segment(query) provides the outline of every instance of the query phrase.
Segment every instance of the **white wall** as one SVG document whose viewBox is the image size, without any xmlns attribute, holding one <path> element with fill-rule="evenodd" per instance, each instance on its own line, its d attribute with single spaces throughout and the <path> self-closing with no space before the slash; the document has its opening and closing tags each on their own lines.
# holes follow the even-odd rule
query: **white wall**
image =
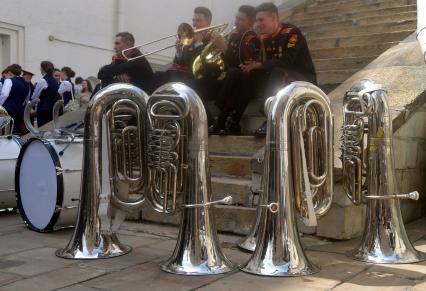
<svg viewBox="0 0 426 291">
<path fill-rule="evenodd" d="M 149 41 L 166 35 L 176 33 L 177 26 L 182 22 L 192 23 L 192 17 L 194 6 L 207 6 L 213 11 L 213 24 L 222 23 L 229 23 L 232 28 L 234 16 L 239 6 L 243 4 L 256 5 L 264 1 L 252 0 L 123 0 L 78 0 L 68 1 L 46 0 L 0 0 L 0 34 L 5 29 L 13 32 L 17 45 L 12 48 L 12 62 L 18 62 L 26 69 L 36 73 L 36 78 L 40 78 L 39 63 L 43 60 L 50 60 L 59 68 L 66 65 L 72 67 L 77 74 L 86 77 L 92 75 L 96 75 L 100 66 L 110 62 L 112 53 L 111 49 L 114 36 L 118 31 L 129 31 L 135 35 L 137 43 Z M 165 56 L 160 63 L 168 61 L 174 52 L 170 50 L 160 54 L 160 58 Z M 277 5 L 284 0 L 276 0 Z"/>
<path fill-rule="evenodd" d="M 69 65 L 80 75 L 86 76 L 96 74 L 100 64 L 106 63 L 110 61 L 111 52 L 87 47 L 84 45 L 92 45 L 103 48 L 111 49 L 111 37 L 115 31 L 114 12 L 115 4 L 114 0 L 94 0 L 88 1 L 80 0 L 66 1 L 44 0 L 31 1 L 23 0 L 1 0 L 0 19 L 0 23 L 12 24 L 23 28 L 23 35 L 24 56 L 21 62 L 24 68 L 40 75 L 39 64 L 42 60 L 50 60 L 58 67 Z M 83 44 L 75 45 L 54 41 L 49 41 L 49 34 L 57 38 Z"/>
</svg>

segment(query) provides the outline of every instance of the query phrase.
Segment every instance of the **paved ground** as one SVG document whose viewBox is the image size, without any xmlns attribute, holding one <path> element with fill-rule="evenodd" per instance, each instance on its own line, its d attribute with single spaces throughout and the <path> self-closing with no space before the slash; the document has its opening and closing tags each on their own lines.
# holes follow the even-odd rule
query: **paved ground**
<svg viewBox="0 0 426 291">
<path fill-rule="evenodd" d="M 327 242 L 314 237 L 304 236 L 303 242 L 307 248 L 308 257 L 322 268 L 321 272 L 312 276 L 289 278 L 274 278 L 255 276 L 236 271 L 225 275 L 211 276 L 179 276 L 161 272 L 158 264 L 168 258 L 174 248 L 177 229 L 169 226 L 126 222 L 121 228 L 119 236 L 121 241 L 132 246 L 133 250 L 131 254 L 113 259 L 89 261 L 78 261 L 66 260 L 55 257 L 54 251 L 66 245 L 73 231 L 67 230 L 49 234 L 39 234 L 26 229 L 17 214 L 0 213 L 0 290 L 27 291 L 46 290 L 81 291 L 110 290 L 195 290 L 327 290 L 331 289 L 342 290 L 426 290 L 426 263 L 389 266 L 390 265 L 369 265 L 348 259 L 344 253 L 356 245 L 357 240 L 341 242 Z M 234 244 L 240 237 L 228 235 L 220 235 L 221 243 L 227 256 L 238 265 L 248 260 L 249 254 L 239 251 Z M 409 236 L 418 248 L 426 252 L 426 218 L 407 225 Z"/>
</svg>

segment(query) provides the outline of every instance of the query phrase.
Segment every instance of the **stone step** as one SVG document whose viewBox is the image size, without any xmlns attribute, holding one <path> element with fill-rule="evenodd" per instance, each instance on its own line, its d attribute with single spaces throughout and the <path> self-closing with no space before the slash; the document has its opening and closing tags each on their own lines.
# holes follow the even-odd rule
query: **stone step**
<svg viewBox="0 0 426 291">
<path fill-rule="evenodd" d="M 264 146 L 264 140 L 256 138 L 252 136 L 221 136 L 213 135 L 209 137 L 209 153 L 219 155 L 230 155 L 251 156 L 261 148 Z"/>
<path fill-rule="evenodd" d="M 372 15 L 382 14 L 392 12 L 399 12 L 416 10 L 416 3 L 410 4 L 412 5 L 407 5 L 407 1 L 398 0 L 390 2 L 381 2 L 365 5 L 354 6 L 349 8 L 342 8 L 336 5 L 332 9 L 324 11 L 319 12 L 315 10 L 307 13 L 305 12 L 294 14 L 289 18 L 289 21 L 299 21 L 307 19 L 327 19 L 325 20 L 335 19 L 339 16 L 339 19 L 365 17 Z"/>
<path fill-rule="evenodd" d="M 246 206 L 251 205 L 251 192 L 250 194 L 251 180 L 249 179 L 236 178 L 224 177 L 212 177 L 211 181 L 212 185 L 213 196 L 216 199 L 221 199 L 226 196 L 231 195 L 233 199 L 233 205 Z"/>
<path fill-rule="evenodd" d="M 251 174 L 250 167 L 250 156 L 235 156 L 210 154 L 209 156 L 211 171 L 211 175 L 215 177 L 229 177 L 250 178 Z"/>
<path fill-rule="evenodd" d="M 377 57 L 375 56 L 371 56 L 367 57 L 359 57 L 347 58 L 325 59 L 314 59 L 314 63 L 316 70 L 320 71 L 331 70 L 340 70 L 348 68 L 356 69 L 360 69 L 364 67 Z"/>
<path fill-rule="evenodd" d="M 404 39 L 412 33 L 411 29 L 410 31 L 388 32 L 366 35 L 355 36 L 338 38 L 326 38 L 310 40 L 308 42 L 309 47 L 313 47 L 319 49 L 325 49 L 339 47 L 362 46 L 366 45 L 377 44 L 392 42 L 400 41 Z"/>
<path fill-rule="evenodd" d="M 313 59 L 321 59 L 344 58 L 351 57 L 370 56 L 374 56 L 379 55 L 391 47 L 398 44 L 400 42 L 387 42 L 389 43 L 376 44 L 372 45 L 356 46 L 345 47 L 322 49 L 311 49 L 311 55 Z"/>
<path fill-rule="evenodd" d="M 350 14 L 341 14 L 318 18 L 293 20 L 293 23 L 299 26 L 309 26 L 316 25 L 320 26 L 325 23 L 338 22 L 354 21 L 355 22 L 362 21 L 366 23 L 375 23 L 374 21 L 380 20 L 380 22 L 384 22 L 383 19 L 387 19 L 389 21 L 399 20 L 400 14 L 407 13 L 417 13 L 415 4 L 407 6 L 383 9 L 360 13 L 358 14 L 356 13 L 352 15 Z"/>
<path fill-rule="evenodd" d="M 306 7 L 303 11 L 307 13 L 314 12 L 326 12 L 335 9 L 351 9 L 355 7 L 363 6 L 368 5 L 381 5 L 387 3 L 391 4 L 392 3 L 399 3 L 399 5 L 406 5 L 417 4 L 416 0 L 390 0 L 392 1 L 386 0 L 341 0 L 337 1 L 319 1 L 310 5 L 306 6 Z"/>
<path fill-rule="evenodd" d="M 249 233 L 256 219 L 256 208 L 243 207 L 237 206 L 230 206 L 218 205 L 213 208 L 215 220 L 214 222 L 218 231 L 229 232 L 237 234 L 245 235 Z M 175 225 L 180 225 L 181 220 L 179 211 L 173 215 L 165 215 L 154 210 L 152 208 L 148 203 L 144 203 L 142 209 L 142 213 L 138 215 L 131 215 L 128 219 L 135 219 L 142 218 L 143 221 L 147 221 Z M 216 197 L 212 198 L 216 200 Z"/>
<path fill-rule="evenodd" d="M 258 112 L 258 116 L 248 115 L 244 115 L 240 123 L 242 128 L 243 133 L 247 135 L 253 135 L 256 130 L 261 126 L 264 121 L 266 121 L 266 117 L 259 114 Z"/>
<path fill-rule="evenodd" d="M 321 71 L 317 71 L 318 81 L 319 85 L 332 84 L 341 83 L 347 79 L 358 71 L 357 69 L 346 69 L 344 70 L 335 70 Z"/>
<path fill-rule="evenodd" d="M 309 42 L 316 39 L 319 39 L 335 37 L 347 37 L 365 35 L 383 33 L 402 31 L 415 31 L 417 27 L 417 23 L 416 20 L 410 20 L 403 23 L 386 23 L 370 25 L 362 26 L 357 26 L 341 28 L 339 27 L 333 29 L 321 30 L 317 30 L 306 32 L 304 32 L 305 36 Z"/>
<path fill-rule="evenodd" d="M 321 23 L 321 25 L 315 24 L 299 23 L 295 22 L 294 24 L 301 28 L 302 32 L 307 32 L 312 31 L 319 30 L 323 31 L 328 29 L 345 28 L 347 27 L 362 26 L 377 24 L 395 23 L 399 23 L 401 24 L 406 23 L 409 21 L 415 21 L 417 18 L 417 11 L 412 11 L 410 12 L 406 12 L 376 17 L 370 17 L 355 19 L 343 20 L 339 21 L 325 22 Z"/>
</svg>

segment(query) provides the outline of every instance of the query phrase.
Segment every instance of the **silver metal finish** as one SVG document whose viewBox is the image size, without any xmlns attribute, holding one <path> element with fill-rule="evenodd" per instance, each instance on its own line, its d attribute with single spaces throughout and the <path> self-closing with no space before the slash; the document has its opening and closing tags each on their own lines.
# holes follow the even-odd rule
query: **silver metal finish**
<svg viewBox="0 0 426 291">
<path fill-rule="evenodd" d="M 381 87 L 370 80 L 362 80 L 356 84 L 345 94 L 343 106 L 344 114 L 343 125 L 342 146 L 343 182 L 347 194 L 354 204 L 367 203 L 367 212 L 363 237 L 360 246 L 348 254 L 354 259 L 372 263 L 392 264 L 401 263 L 412 263 L 421 261 L 425 259 L 425 254 L 419 252 L 413 247 L 406 234 L 401 213 L 399 199 L 418 199 L 418 192 L 412 192 L 408 194 L 398 194 L 396 185 L 393 160 L 392 133 L 392 123 L 386 98 L 386 93 Z"/>
<path fill-rule="evenodd" d="M 224 256 L 220 247 L 213 218 L 212 207 L 217 204 L 225 204 L 233 202 L 229 196 L 217 201 L 211 201 L 211 191 L 208 152 L 207 117 L 202 101 L 193 90 L 181 83 L 171 83 L 158 88 L 150 98 L 134 86 L 120 84 L 112 85 L 100 91 L 89 105 L 85 119 L 85 138 L 81 200 L 77 225 L 73 237 L 66 248 L 55 253 L 60 257 L 76 259 L 89 259 L 113 257 L 127 253 L 131 249 L 120 244 L 114 232 L 120 224 L 114 224 L 113 220 L 121 216 L 124 211 L 140 208 L 146 199 L 156 211 L 163 213 L 173 213 L 180 209 L 182 215 L 181 226 L 177 244 L 172 256 L 161 268 L 166 271 L 177 274 L 192 275 L 204 275 L 225 273 L 232 270 L 233 266 Z M 129 194 L 140 194 L 140 198 L 134 201 L 127 200 Z M 111 208 L 106 212 L 101 210 L 106 207 Z M 180 197 L 182 202 L 178 203 Z"/>
<path fill-rule="evenodd" d="M 317 272 L 319 268 L 310 263 L 303 250 L 299 238 L 295 214 L 296 210 L 305 222 L 316 223 L 316 217 L 325 214 L 331 205 L 333 193 L 333 117 L 328 97 L 317 86 L 304 82 L 295 82 L 280 91 L 274 99 L 268 99 L 266 106 L 267 116 L 267 130 L 265 154 L 263 190 L 260 196 L 258 211 L 260 215 L 260 219 L 255 250 L 251 258 L 241 269 L 246 272 L 266 276 L 295 276 L 308 275 Z M 271 204 L 279 207 L 276 212 L 271 210 Z"/>
<path fill-rule="evenodd" d="M 10 135 L 12 134 L 14 125 L 14 121 L 12 117 L 10 117 L 8 113 L 4 107 L 0 106 L 0 136 L 5 136 Z"/>
<path fill-rule="evenodd" d="M 192 89 L 181 83 L 169 83 L 157 89 L 149 99 L 149 106 L 153 124 L 159 123 L 164 125 L 167 120 L 177 121 L 183 129 L 180 141 L 183 147 L 183 162 L 185 166 L 185 177 L 183 181 L 183 195 L 180 230 L 175 249 L 171 257 L 161 266 L 162 270 L 175 274 L 192 275 L 204 275 L 219 274 L 231 271 L 234 267 L 225 257 L 220 247 L 213 216 L 212 207 L 216 202 L 211 202 L 211 185 L 208 150 L 207 116 L 202 101 Z M 219 202 L 229 202 L 229 197 L 224 200 Z"/>
<path fill-rule="evenodd" d="M 107 140 L 110 136 L 121 133 L 113 132 L 119 125 L 124 133 L 126 127 L 131 126 L 134 134 L 141 136 L 146 132 L 147 120 L 142 116 L 133 116 L 125 113 L 133 111 L 126 106 L 116 109 L 119 114 L 121 109 L 123 114 L 112 120 L 108 120 L 105 116 L 112 116 L 111 110 L 115 103 L 121 100 L 126 100 L 130 103 L 137 104 L 137 108 L 145 108 L 148 96 L 142 91 L 134 86 L 122 84 L 116 84 L 107 87 L 96 94 L 87 109 L 85 120 L 83 166 L 82 185 L 78 218 L 74 234 L 66 247 L 56 252 L 57 256 L 70 259 L 85 259 L 108 258 L 123 255 L 129 252 L 131 248 L 120 243 L 115 232 L 124 217 L 122 210 L 118 209 L 109 200 L 118 201 L 116 192 L 120 190 L 120 180 L 116 180 L 120 172 L 112 173 L 108 164 L 116 162 L 107 154 L 111 152 L 111 143 L 124 150 L 124 145 L 117 145 L 121 140 Z M 142 122 L 138 124 L 133 123 L 135 118 Z M 146 170 L 139 167 L 139 171 Z"/>
<path fill-rule="evenodd" d="M 31 112 L 32 108 L 36 106 L 40 101 L 39 99 L 33 99 L 33 100 L 27 103 L 24 110 L 23 120 L 26 127 L 31 134 L 36 137 L 40 137 L 44 134 L 41 132 L 32 125 L 31 120 Z"/>
</svg>

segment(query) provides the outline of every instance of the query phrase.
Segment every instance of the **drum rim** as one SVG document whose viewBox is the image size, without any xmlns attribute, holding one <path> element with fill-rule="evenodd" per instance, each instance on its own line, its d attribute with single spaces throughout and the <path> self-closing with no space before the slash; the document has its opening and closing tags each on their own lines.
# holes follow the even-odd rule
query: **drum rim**
<svg viewBox="0 0 426 291">
<path fill-rule="evenodd" d="M 35 141 L 39 141 L 43 143 L 47 149 L 53 161 L 55 167 L 61 168 L 60 161 L 55 149 L 53 147 L 47 140 L 39 138 L 33 137 L 28 140 L 22 147 L 16 162 L 15 179 L 15 188 L 17 204 L 19 212 L 25 223 L 28 228 L 37 232 L 50 232 L 54 230 L 54 226 L 59 218 L 61 211 L 60 207 L 62 207 L 63 201 L 64 191 L 64 187 L 63 177 L 62 173 L 57 173 L 56 177 L 57 183 L 57 193 L 55 206 L 58 207 L 54 212 L 49 222 L 45 228 L 41 229 L 33 225 L 29 220 L 26 214 L 22 204 L 21 197 L 19 179 L 20 170 L 23 156 L 26 150 L 31 143 Z"/>
<path fill-rule="evenodd" d="M 22 150 L 22 146 L 25 144 L 25 140 L 23 140 L 20 136 L 14 135 L 1 135 L 0 138 L 2 139 L 6 139 L 15 141 L 20 147 Z"/>
</svg>

